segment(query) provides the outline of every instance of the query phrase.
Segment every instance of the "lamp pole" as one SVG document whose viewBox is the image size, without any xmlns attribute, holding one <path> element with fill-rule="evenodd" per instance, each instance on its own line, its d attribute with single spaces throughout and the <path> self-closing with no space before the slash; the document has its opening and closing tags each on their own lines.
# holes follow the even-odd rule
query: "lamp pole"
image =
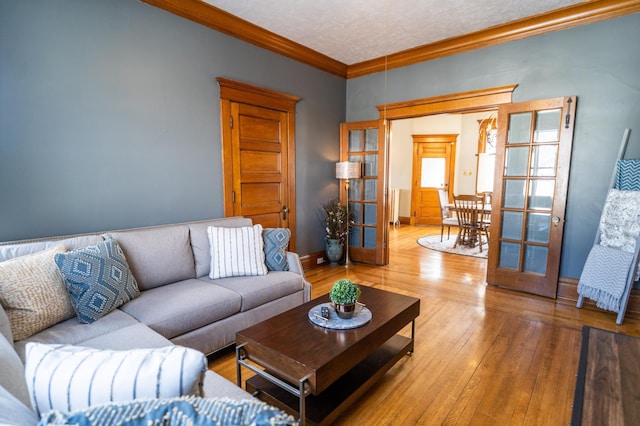
<svg viewBox="0 0 640 426">
<path fill-rule="evenodd" d="M 350 218 L 349 213 L 349 201 L 350 179 L 356 179 L 361 177 L 361 162 L 355 162 L 345 161 L 336 163 L 336 178 L 345 181 L 346 199 L 347 227 L 347 231 L 345 245 L 346 249 L 345 264 L 346 269 L 350 266 L 349 245 Z"/>
<path fill-rule="evenodd" d="M 349 249 L 350 227 L 349 203 L 350 178 L 345 179 L 346 201 L 347 226 L 347 231 L 345 239 L 346 254 L 345 261 L 345 268 L 349 268 L 350 264 Z"/>
</svg>

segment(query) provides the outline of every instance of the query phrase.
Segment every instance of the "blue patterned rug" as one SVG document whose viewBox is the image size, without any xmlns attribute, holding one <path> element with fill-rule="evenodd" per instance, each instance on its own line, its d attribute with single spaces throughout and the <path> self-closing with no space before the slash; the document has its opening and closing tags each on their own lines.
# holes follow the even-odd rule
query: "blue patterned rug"
<svg viewBox="0 0 640 426">
<path fill-rule="evenodd" d="M 432 250 L 454 254 L 482 258 L 487 258 L 488 254 L 488 246 L 483 237 L 483 251 L 479 252 L 479 245 L 472 248 L 462 245 L 458 245 L 455 249 L 454 247 L 456 236 L 452 234 L 448 241 L 445 234 L 442 242 L 440 242 L 440 235 L 433 235 L 419 238 L 417 242 L 419 245 Z"/>
</svg>

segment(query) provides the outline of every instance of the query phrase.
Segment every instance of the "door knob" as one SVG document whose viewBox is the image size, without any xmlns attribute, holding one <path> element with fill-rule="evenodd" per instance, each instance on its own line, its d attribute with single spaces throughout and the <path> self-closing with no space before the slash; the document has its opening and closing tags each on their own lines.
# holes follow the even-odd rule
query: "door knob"
<svg viewBox="0 0 640 426">
<path fill-rule="evenodd" d="M 282 219 L 285 220 L 287 219 L 287 214 L 289 211 L 289 209 L 285 206 L 283 206 L 282 211 Z"/>
<path fill-rule="evenodd" d="M 558 226 L 562 220 L 557 216 L 555 216 L 552 218 L 552 222 L 554 226 Z"/>
</svg>

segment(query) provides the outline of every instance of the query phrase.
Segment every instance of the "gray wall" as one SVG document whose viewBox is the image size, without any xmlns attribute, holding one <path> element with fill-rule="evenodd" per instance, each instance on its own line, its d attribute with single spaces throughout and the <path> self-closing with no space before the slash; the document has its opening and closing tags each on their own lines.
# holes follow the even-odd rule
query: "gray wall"
<svg viewBox="0 0 640 426">
<path fill-rule="evenodd" d="M 633 129 L 629 155 L 640 157 L 640 15 L 628 16 L 389 71 L 385 96 L 383 73 L 347 81 L 272 53 L 133 0 L 32 0 L 20 1 L 0 0 L 0 241 L 166 223 L 222 216 L 219 92 L 215 77 L 221 76 L 300 96 L 296 117 L 298 251 L 302 254 L 323 250 L 323 233 L 318 221 L 318 206 L 339 191 L 332 169 L 339 156 L 339 122 L 377 118 L 375 105 L 516 83 L 515 102 L 577 94 L 578 104 L 561 275 L 578 278 L 592 243 L 621 134 L 626 126 Z"/>
<path fill-rule="evenodd" d="M 227 36 L 134 0 L 0 0 L 0 241 L 140 226 L 223 216 L 219 98 L 217 75 L 299 96 L 296 118 L 298 252 L 303 254 L 323 250 L 323 234 L 316 215 L 321 203 L 339 192 L 332 168 L 339 157 L 339 123 L 345 119 L 346 80 Z"/>
<path fill-rule="evenodd" d="M 384 75 L 380 73 L 347 81 L 347 121 L 367 120 L 379 117 L 375 105 L 518 83 L 513 98 L 515 102 L 573 95 L 578 95 L 577 111 L 560 276 L 577 278 L 580 274 L 595 235 L 619 143 L 625 128 L 633 128 L 628 151 L 629 157 L 640 157 L 640 50 L 637 45 L 640 38 L 640 15 L 636 14 L 453 56 L 418 64 L 388 72 L 386 97 L 384 91 Z"/>
</svg>

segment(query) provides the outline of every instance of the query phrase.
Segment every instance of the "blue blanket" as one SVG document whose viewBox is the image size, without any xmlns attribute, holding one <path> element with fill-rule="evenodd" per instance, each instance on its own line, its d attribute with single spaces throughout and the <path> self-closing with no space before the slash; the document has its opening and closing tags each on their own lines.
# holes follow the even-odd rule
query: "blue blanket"
<svg viewBox="0 0 640 426">
<path fill-rule="evenodd" d="M 627 283 L 628 274 L 631 273 L 631 265 L 634 254 L 613 248 L 599 245 L 595 245 L 590 252 L 581 275 L 578 285 L 578 293 L 595 301 L 598 308 L 619 312 L 624 291 Z"/>
<path fill-rule="evenodd" d="M 627 160 L 618 160 L 617 167 L 617 174 L 614 188 L 621 190 L 640 191 L 640 159 L 631 159 Z"/>
</svg>

